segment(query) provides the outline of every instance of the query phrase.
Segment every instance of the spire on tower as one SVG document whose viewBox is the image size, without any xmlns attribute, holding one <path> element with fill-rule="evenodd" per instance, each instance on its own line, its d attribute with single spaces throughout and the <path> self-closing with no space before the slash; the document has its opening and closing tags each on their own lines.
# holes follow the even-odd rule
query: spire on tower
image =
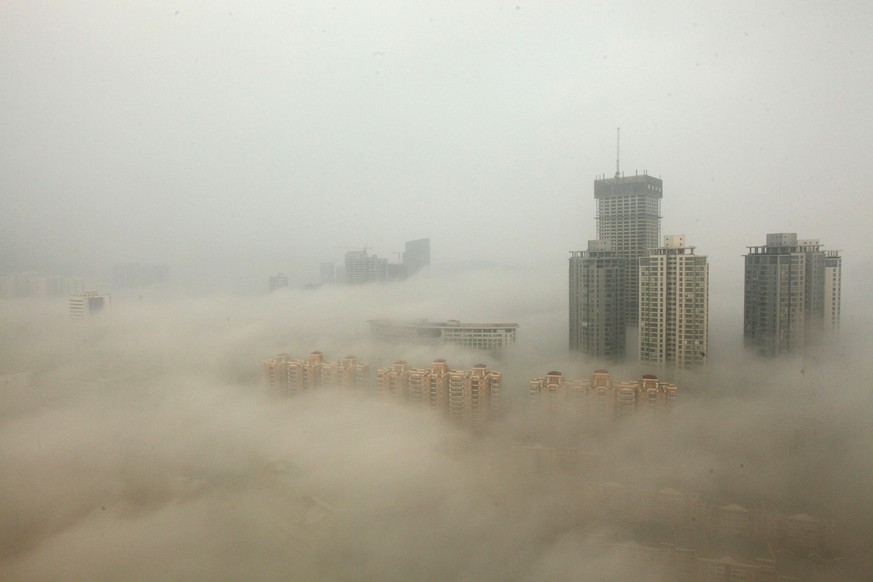
<svg viewBox="0 0 873 582">
<path fill-rule="evenodd" d="M 620 126 L 617 130 L 617 137 L 616 160 L 616 170 L 615 177 L 617 180 L 620 176 Z"/>
</svg>

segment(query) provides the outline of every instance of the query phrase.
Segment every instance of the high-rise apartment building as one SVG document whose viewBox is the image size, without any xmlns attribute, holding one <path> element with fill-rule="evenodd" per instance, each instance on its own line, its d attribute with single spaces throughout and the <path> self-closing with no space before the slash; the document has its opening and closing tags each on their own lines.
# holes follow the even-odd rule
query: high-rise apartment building
<svg viewBox="0 0 873 582">
<path fill-rule="evenodd" d="M 570 349 L 601 357 L 619 357 L 625 354 L 626 328 L 625 290 L 627 267 L 627 259 L 616 252 L 610 240 L 593 240 L 588 242 L 588 251 L 571 251 L 569 262 L 569 339 Z"/>
<path fill-rule="evenodd" d="M 387 273 L 387 259 L 380 258 L 376 255 L 369 255 L 366 250 L 355 250 L 349 251 L 345 254 L 345 259 L 344 282 L 348 284 L 361 284 L 386 281 Z"/>
<path fill-rule="evenodd" d="M 377 380 L 379 391 L 386 395 L 404 402 L 422 405 L 439 410 L 448 416 L 453 422 L 476 429 L 481 428 L 492 418 L 498 414 L 499 409 L 502 377 L 499 372 L 489 371 L 484 364 L 477 364 L 470 370 L 454 370 L 449 368 L 445 360 L 439 359 L 433 362 L 431 368 L 410 368 L 405 361 L 399 361 L 388 367 L 380 368 L 377 372 Z"/>
<path fill-rule="evenodd" d="M 348 356 L 337 362 L 325 361 L 322 352 L 312 352 L 304 359 L 292 358 L 290 354 L 284 353 L 263 362 L 261 368 L 263 379 L 266 385 L 283 395 L 290 395 L 309 390 L 325 387 L 366 388 L 368 379 L 369 367 L 366 363 L 359 362 L 354 356 Z"/>
<path fill-rule="evenodd" d="M 403 254 L 403 264 L 405 268 L 405 276 L 412 276 L 424 268 L 430 265 L 430 238 L 425 238 L 405 242 L 405 251 Z"/>
<path fill-rule="evenodd" d="M 660 208 L 663 186 L 662 180 L 645 174 L 625 177 L 616 172 L 615 177 L 598 179 L 594 183 L 594 196 L 597 202 L 597 239 L 611 241 L 617 254 L 627 260 L 625 283 L 625 306 L 628 324 L 636 324 L 638 309 L 638 259 L 647 255 L 649 250 L 658 247 L 660 235 Z"/>
<path fill-rule="evenodd" d="M 767 234 L 765 246 L 751 246 L 745 258 L 744 335 L 746 346 L 763 355 L 775 355 L 799 351 L 825 334 L 836 330 L 839 324 L 841 285 L 841 257 L 838 251 L 825 251 L 818 240 L 798 240 L 796 233 Z"/>
<path fill-rule="evenodd" d="M 650 250 L 650 254 L 639 259 L 639 352 L 641 361 L 645 362 L 672 365 L 681 368 L 692 368 L 702 365 L 706 360 L 708 349 L 708 316 L 709 274 L 707 257 L 695 254 L 694 247 L 686 247 L 684 235 L 665 236 L 664 246 Z"/>
<path fill-rule="evenodd" d="M 655 376 L 650 374 L 645 375 L 638 381 L 625 381 L 615 382 L 607 370 L 598 368 L 589 379 L 566 379 L 561 372 L 553 371 L 541 378 L 535 378 L 530 381 L 529 398 L 539 413 L 549 417 L 557 416 L 567 411 L 574 412 L 584 412 L 588 420 L 595 423 L 603 423 L 635 414 L 639 411 L 647 412 L 666 411 L 672 408 L 677 402 L 678 388 L 673 384 L 661 381 Z"/>
</svg>

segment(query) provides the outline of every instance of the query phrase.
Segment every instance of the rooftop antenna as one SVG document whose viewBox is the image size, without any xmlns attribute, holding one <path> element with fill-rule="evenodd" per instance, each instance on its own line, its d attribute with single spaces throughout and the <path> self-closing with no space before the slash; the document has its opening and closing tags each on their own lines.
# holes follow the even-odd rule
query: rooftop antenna
<svg viewBox="0 0 873 582">
<path fill-rule="evenodd" d="M 620 158 L 620 126 L 617 130 L 617 137 L 616 160 L 616 170 L 615 177 L 617 180 L 620 176 L 620 164 L 619 166 Z"/>
</svg>

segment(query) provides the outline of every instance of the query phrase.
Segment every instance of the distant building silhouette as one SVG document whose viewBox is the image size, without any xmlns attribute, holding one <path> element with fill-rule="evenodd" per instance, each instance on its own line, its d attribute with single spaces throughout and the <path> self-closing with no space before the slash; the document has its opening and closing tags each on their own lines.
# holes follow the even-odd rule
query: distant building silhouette
<svg viewBox="0 0 873 582">
<path fill-rule="evenodd" d="M 708 315 L 709 273 L 707 257 L 695 254 L 694 247 L 685 247 L 685 235 L 670 235 L 665 237 L 664 246 L 650 250 L 648 255 L 639 259 L 640 310 L 639 315 L 639 353 L 641 362 L 669 365 L 684 368 L 698 367 L 705 362 L 708 352 Z"/>
<path fill-rule="evenodd" d="M 386 281 L 387 275 L 387 259 L 380 258 L 376 255 L 371 255 L 365 250 L 352 250 L 345 253 L 345 261 L 344 282 L 352 285 Z"/>
<path fill-rule="evenodd" d="M 429 237 L 405 242 L 405 251 L 403 254 L 403 264 L 405 268 L 405 273 L 406 277 L 414 275 L 430 265 L 430 241 Z"/>
<path fill-rule="evenodd" d="M 327 284 L 331 285 L 336 283 L 337 279 L 336 269 L 333 262 L 322 262 L 320 265 L 320 280 L 321 284 Z"/>
<path fill-rule="evenodd" d="M 430 322 L 426 320 L 403 321 L 403 320 L 377 319 L 368 321 L 372 336 L 380 340 L 407 343 L 421 343 L 452 344 L 480 350 L 493 351 L 501 350 L 515 343 L 518 324 L 514 323 L 463 323 L 457 320 L 451 320 L 444 322 Z"/>
<path fill-rule="evenodd" d="M 751 246 L 745 258 L 744 335 L 746 346 L 760 354 L 769 356 L 802 351 L 808 344 L 813 343 L 827 333 L 836 331 L 839 325 L 841 286 L 841 257 L 838 251 L 825 251 L 818 240 L 798 240 L 796 233 L 767 234 L 765 246 Z"/>
<path fill-rule="evenodd" d="M 268 281 L 268 289 L 271 293 L 281 288 L 288 288 L 288 279 L 284 274 L 280 273 L 270 277 Z"/>
<path fill-rule="evenodd" d="M 0 297 L 12 298 L 17 297 L 51 297 L 68 296 L 82 292 L 83 279 L 79 276 L 72 276 L 45 274 L 34 271 L 12 273 L 0 276 Z"/>
<path fill-rule="evenodd" d="M 76 294 L 69 298 L 69 309 L 70 317 L 75 318 L 85 318 L 94 316 L 108 311 L 111 301 L 109 295 L 92 291 Z"/>
</svg>

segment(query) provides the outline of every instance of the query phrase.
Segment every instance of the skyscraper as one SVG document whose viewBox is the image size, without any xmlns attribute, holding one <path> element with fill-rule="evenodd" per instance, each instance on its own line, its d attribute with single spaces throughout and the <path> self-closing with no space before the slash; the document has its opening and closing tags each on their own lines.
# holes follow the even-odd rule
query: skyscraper
<svg viewBox="0 0 873 582">
<path fill-rule="evenodd" d="M 615 252 L 612 242 L 608 240 L 593 240 L 588 243 L 588 251 L 571 251 L 569 262 L 569 274 L 570 348 L 595 356 L 616 357 L 624 355 L 626 334 L 625 286 L 627 267 L 627 259 Z"/>
<path fill-rule="evenodd" d="M 625 307 L 628 323 L 635 324 L 637 320 L 638 308 L 638 259 L 646 255 L 650 249 L 657 248 L 660 236 L 660 207 L 663 185 L 662 180 L 645 174 L 626 177 L 620 176 L 618 170 L 614 177 L 594 180 L 594 196 L 597 201 L 597 238 L 601 240 L 611 240 L 616 253 L 627 260 L 625 282 Z"/>
<path fill-rule="evenodd" d="M 805 346 L 838 327 L 840 314 L 841 274 L 841 258 L 838 251 L 824 251 L 818 239 L 798 240 L 796 233 L 767 234 L 765 246 L 749 246 L 749 253 L 745 257 L 744 330 L 745 345 L 763 355 L 773 355 L 801 351 Z"/>
<path fill-rule="evenodd" d="M 387 263 L 387 259 L 380 258 L 376 255 L 369 255 L 365 249 L 361 250 L 348 251 L 345 255 L 345 268 L 344 281 L 348 284 L 360 284 L 376 282 L 384 282 L 386 279 Z"/>
<path fill-rule="evenodd" d="M 405 251 L 403 254 L 403 264 L 405 267 L 405 276 L 412 276 L 422 269 L 430 265 L 430 242 L 429 238 L 425 238 L 405 242 Z"/>
<path fill-rule="evenodd" d="M 708 349 L 708 300 L 709 290 L 707 257 L 694 254 L 694 247 L 686 247 L 684 235 L 665 236 L 664 246 L 651 250 L 649 255 L 639 259 L 639 351 L 641 361 L 674 365 L 680 368 L 691 368 L 704 364 Z"/>
</svg>

